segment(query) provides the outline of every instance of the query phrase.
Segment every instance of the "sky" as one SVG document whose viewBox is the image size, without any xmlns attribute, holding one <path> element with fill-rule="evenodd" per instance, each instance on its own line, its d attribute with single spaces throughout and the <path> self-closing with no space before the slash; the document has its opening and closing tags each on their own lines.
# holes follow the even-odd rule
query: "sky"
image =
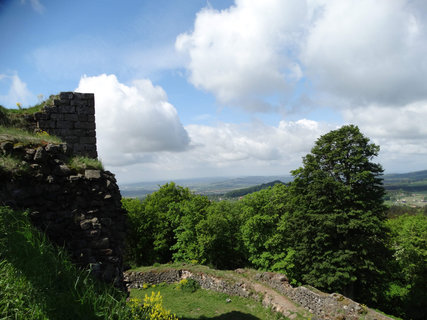
<svg viewBox="0 0 427 320">
<path fill-rule="evenodd" d="M 374 161 L 382 164 L 386 174 L 427 170 L 427 0 L 415 0 L 150 0 L 117 1 L 113 0 L 0 0 L 0 105 L 14 109 L 19 102 L 26 108 L 60 91 L 95 92 L 98 154 L 106 169 L 113 171 L 120 184 L 137 182 L 220 176 L 252 176 L 285 175 L 302 165 L 302 157 L 308 153 L 320 136 L 343 125 L 354 124 L 382 150 Z"/>
</svg>

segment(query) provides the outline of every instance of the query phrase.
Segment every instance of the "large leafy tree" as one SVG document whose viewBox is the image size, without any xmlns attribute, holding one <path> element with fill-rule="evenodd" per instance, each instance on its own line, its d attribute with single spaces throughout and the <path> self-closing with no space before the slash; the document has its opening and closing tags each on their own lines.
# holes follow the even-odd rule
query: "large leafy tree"
<svg viewBox="0 0 427 320">
<path fill-rule="evenodd" d="M 347 125 L 321 136 L 316 142 L 310 153 L 303 158 L 303 166 L 292 172 L 294 180 L 290 188 L 292 195 L 292 209 L 287 219 L 285 231 L 291 248 L 294 253 L 291 263 L 293 274 L 297 275 L 299 281 L 305 282 L 324 290 L 337 291 L 362 301 L 372 300 L 374 292 L 378 292 L 384 268 L 383 263 L 387 253 L 385 246 L 386 228 L 384 222 L 385 218 L 383 201 L 384 191 L 382 184 L 382 167 L 371 160 L 378 155 L 379 148 L 360 132 L 357 126 Z"/>
</svg>

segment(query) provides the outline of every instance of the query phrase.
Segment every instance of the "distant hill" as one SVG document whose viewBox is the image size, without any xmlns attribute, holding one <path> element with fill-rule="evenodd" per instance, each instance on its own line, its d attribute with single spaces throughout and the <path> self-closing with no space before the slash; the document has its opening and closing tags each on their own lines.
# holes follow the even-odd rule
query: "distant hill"
<svg viewBox="0 0 427 320">
<path fill-rule="evenodd" d="M 146 195 L 158 190 L 160 186 L 168 182 L 172 181 L 181 186 L 189 188 L 194 193 L 213 196 L 221 196 L 228 192 L 241 189 L 257 186 L 275 181 L 289 182 L 292 178 L 289 176 L 251 176 L 247 177 L 241 177 L 229 178 L 225 177 L 207 178 L 188 179 L 163 181 L 145 182 L 126 184 L 121 184 L 120 187 L 121 192 L 124 197 L 136 197 L 140 198 Z"/>
<path fill-rule="evenodd" d="M 424 171 L 420 171 L 398 174 L 388 174 L 384 175 L 384 186 L 386 190 L 401 190 L 411 192 L 420 192 L 427 191 L 427 170 L 422 170 Z"/>
<path fill-rule="evenodd" d="M 234 198 L 244 196 L 251 193 L 266 189 L 273 186 L 277 184 L 284 184 L 283 182 L 279 180 L 275 180 L 275 181 L 254 186 L 235 190 L 228 192 L 224 194 L 224 197 L 229 198 Z"/>
<path fill-rule="evenodd" d="M 239 177 L 231 178 L 223 177 L 170 180 L 143 182 L 128 184 L 121 184 L 120 187 L 121 192 L 124 197 L 136 197 L 141 198 L 148 194 L 158 190 L 160 186 L 168 182 L 173 181 L 180 186 L 187 187 L 193 192 L 198 194 L 211 195 L 230 197 L 237 197 L 266 188 L 274 184 L 278 181 L 285 183 L 292 181 L 292 176 L 250 176 L 248 177 Z M 383 176 L 384 180 L 384 186 L 386 190 L 402 190 L 410 192 L 427 192 L 427 170 L 397 174 L 386 174 Z"/>
</svg>

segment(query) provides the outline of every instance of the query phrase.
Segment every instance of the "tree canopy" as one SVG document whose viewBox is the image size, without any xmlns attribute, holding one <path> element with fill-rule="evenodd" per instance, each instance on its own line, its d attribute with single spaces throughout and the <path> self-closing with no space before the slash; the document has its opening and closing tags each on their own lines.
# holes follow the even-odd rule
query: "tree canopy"
<svg viewBox="0 0 427 320">
<path fill-rule="evenodd" d="M 310 153 L 303 158 L 303 166 L 291 172 L 295 178 L 291 185 L 292 207 L 285 225 L 289 245 L 294 251 L 292 272 L 302 281 L 322 289 L 339 291 L 351 297 L 356 297 L 363 300 L 364 296 L 370 294 L 365 290 L 380 285 L 382 259 L 387 253 L 385 246 L 386 228 L 384 224 L 385 218 L 383 200 L 384 191 L 381 178 L 383 171 L 380 165 L 372 162 L 373 158 L 378 155 L 379 147 L 368 140 L 355 125 L 347 125 L 321 136 L 316 142 Z"/>
</svg>

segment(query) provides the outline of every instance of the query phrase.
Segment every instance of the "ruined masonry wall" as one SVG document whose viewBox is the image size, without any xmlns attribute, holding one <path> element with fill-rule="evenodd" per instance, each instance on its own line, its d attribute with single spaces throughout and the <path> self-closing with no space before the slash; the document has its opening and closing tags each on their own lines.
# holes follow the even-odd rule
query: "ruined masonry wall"
<svg viewBox="0 0 427 320">
<path fill-rule="evenodd" d="M 34 114 L 34 124 L 36 130 L 43 130 L 50 134 L 60 137 L 72 150 L 74 154 L 79 155 L 87 156 L 91 158 L 97 158 L 96 136 L 95 113 L 95 105 L 94 94 L 90 93 L 64 92 L 60 92 L 59 99 L 54 100 L 54 106 L 45 106 L 43 111 Z"/>
<path fill-rule="evenodd" d="M 8 156 L 19 159 L 24 163 L 27 169 L 22 172 L 13 172 L 0 170 L 0 205 L 6 205 L 16 209 L 26 209 L 33 224 L 43 232 L 56 244 L 67 249 L 71 255 L 73 261 L 79 266 L 85 268 L 90 268 L 93 274 L 100 279 L 124 290 L 122 260 L 126 227 L 126 213 L 121 205 L 121 195 L 114 176 L 111 172 L 97 169 L 76 169 L 69 166 L 70 158 L 72 154 L 66 144 L 22 145 L 15 137 L 0 137 L 0 156 Z"/>
</svg>

